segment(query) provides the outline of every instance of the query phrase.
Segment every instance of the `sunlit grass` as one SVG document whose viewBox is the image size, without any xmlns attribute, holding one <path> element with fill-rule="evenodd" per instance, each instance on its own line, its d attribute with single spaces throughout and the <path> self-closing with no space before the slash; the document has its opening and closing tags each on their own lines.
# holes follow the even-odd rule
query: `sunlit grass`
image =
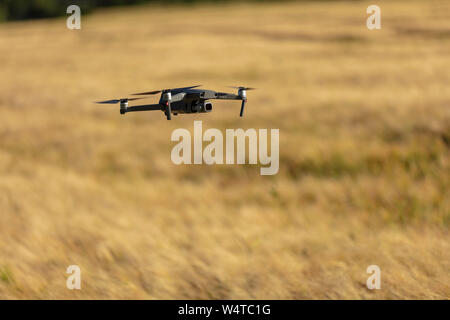
<svg viewBox="0 0 450 320">
<path fill-rule="evenodd" d="M 450 294 L 450 244 L 448 233 L 450 223 L 449 166 L 450 119 L 448 6 L 446 1 L 382 1 L 382 30 L 369 32 L 365 26 L 367 2 L 311 2 L 272 4 L 220 4 L 166 9 L 156 6 L 101 10 L 82 19 L 82 31 L 67 31 L 64 19 L 2 24 L 0 30 L 0 298 L 222 298 L 226 299 L 303 298 L 448 298 Z M 259 166 L 175 166 L 170 159 L 172 129 L 183 127 L 193 132 L 193 120 L 202 120 L 205 128 L 280 128 L 280 171 L 275 177 L 259 176 Z M 223 91 L 227 85 L 244 84 L 260 88 L 250 92 L 245 118 L 239 118 L 239 103 L 218 101 L 210 115 L 180 116 L 168 123 L 161 112 L 136 113 L 120 116 L 118 108 L 92 104 L 98 100 L 122 97 L 138 91 L 197 84 Z M 82 269 L 82 291 L 68 291 L 65 286 L 65 269 L 75 263 Z M 371 291 L 366 288 L 366 268 L 375 263 L 382 269 L 382 290 Z"/>
</svg>

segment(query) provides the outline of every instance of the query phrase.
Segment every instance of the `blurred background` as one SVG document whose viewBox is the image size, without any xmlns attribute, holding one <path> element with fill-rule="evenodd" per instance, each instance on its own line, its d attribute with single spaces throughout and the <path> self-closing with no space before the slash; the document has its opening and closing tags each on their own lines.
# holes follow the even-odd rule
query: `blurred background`
<svg viewBox="0 0 450 320">
<path fill-rule="evenodd" d="M 446 1 L 366 1 L 214 2 L 81 1 L 81 30 L 67 30 L 65 1 L 6 1 L 0 1 L 0 116 L 0 299 L 212 299 L 380 299 L 441 299 L 450 297 L 450 157 L 450 72 L 450 3 Z M 260 176 L 258 165 L 174 165 L 170 160 L 172 131 L 177 128 L 193 129 L 193 120 L 203 120 L 203 128 L 280 128 L 280 172 L 274 176 Z M 217 101 L 211 114 L 181 115 L 167 122 L 162 112 L 131 113 L 121 117 L 117 106 L 95 105 L 94 101 L 124 97 L 130 93 L 203 83 L 205 88 L 226 91 L 226 85 L 245 85 L 260 88 L 250 92 L 245 118 L 239 118 L 239 102 Z M 67 266 L 79 265 L 82 273 L 82 290 L 66 289 Z M 381 8 L 381 30 L 366 29 L 366 8 L 375 3 Z M 381 268 L 381 290 L 368 290 L 366 268 L 373 263 Z"/>
</svg>

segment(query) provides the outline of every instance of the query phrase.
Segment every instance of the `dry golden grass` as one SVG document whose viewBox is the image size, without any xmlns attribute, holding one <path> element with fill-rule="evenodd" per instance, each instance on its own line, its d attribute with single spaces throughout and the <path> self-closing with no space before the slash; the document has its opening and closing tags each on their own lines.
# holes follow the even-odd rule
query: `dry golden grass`
<svg viewBox="0 0 450 320">
<path fill-rule="evenodd" d="M 291 299 L 314 298 L 374 299 L 385 298 L 449 298 L 450 294 L 450 173 L 450 57 L 450 3 L 444 1 L 377 1 L 382 10 L 382 30 L 369 32 L 365 26 L 367 2 L 206 5 L 189 7 L 145 7 L 105 10 L 83 18 L 82 31 L 67 31 L 64 19 L 2 24 L 0 32 L 0 298 L 21 299 L 135 298 L 139 299 L 208 298 Z M 185 127 L 192 131 L 194 118 L 202 120 L 204 128 L 280 128 L 280 173 L 274 177 L 260 176 L 257 166 L 174 166 L 170 160 L 172 129 Z M 120 116 L 117 107 L 94 105 L 91 101 L 124 96 L 137 91 L 199 83 L 213 89 L 235 84 L 245 84 L 261 88 L 250 93 L 246 117 L 239 119 L 239 102 L 217 102 L 213 113 L 199 116 L 179 116 L 169 123 L 160 112 L 134 113 Z M 65 270 L 72 263 L 82 268 L 82 290 L 67 291 Z M 369 291 L 365 286 L 369 264 L 378 264 L 382 272 L 382 290 Z"/>
</svg>

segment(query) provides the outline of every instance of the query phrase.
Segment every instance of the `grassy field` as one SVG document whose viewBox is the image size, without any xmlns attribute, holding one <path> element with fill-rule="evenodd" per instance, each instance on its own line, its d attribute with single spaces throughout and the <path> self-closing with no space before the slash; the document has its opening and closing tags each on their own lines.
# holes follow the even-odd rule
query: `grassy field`
<svg viewBox="0 0 450 320">
<path fill-rule="evenodd" d="M 450 89 L 450 2 L 444 1 L 380 1 L 382 30 L 370 31 L 366 28 L 366 9 L 372 2 L 340 2 L 202 5 L 166 8 L 155 6 L 102 10 L 82 18 L 82 31 L 68 31 L 64 19 L 1 24 L 0 34 L 0 299 L 107 299 L 114 298 L 159 299 L 190 298 L 261 299 L 381 299 L 448 299 L 450 295 Z M 202 120 L 205 128 L 280 128 L 280 172 L 274 176 L 260 176 L 258 165 L 175 166 L 170 159 L 172 130 L 179 128 L 193 129 L 193 120 Z M 239 102 L 217 101 L 213 114 L 178 116 L 168 123 L 161 112 L 133 113 L 121 117 L 117 106 L 94 105 L 93 101 L 122 97 L 134 92 L 197 84 L 213 89 L 226 90 L 225 86 L 243 84 L 260 88 L 250 92 L 246 117 L 239 118 Z M 66 290 L 66 268 L 74 263 L 82 269 L 82 290 Z M 381 290 L 366 289 L 366 268 L 373 263 L 381 267 Z"/>
</svg>

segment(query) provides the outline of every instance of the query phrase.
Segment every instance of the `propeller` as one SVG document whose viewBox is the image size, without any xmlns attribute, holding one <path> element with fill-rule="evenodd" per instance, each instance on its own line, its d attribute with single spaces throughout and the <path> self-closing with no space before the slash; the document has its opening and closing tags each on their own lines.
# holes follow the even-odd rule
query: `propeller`
<svg viewBox="0 0 450 320">
<path fill-rule="evenodd" d="M 227 86 L 227 87 L 236 89 L 241 90 L 254 90 L 258 88 L 255 88 L 249 87 L 237 86 Z"/>
<path fill-rule="evenodd" d="M 251 90 L 255 90 L 256 88 L 247 87 L 239 86 L 228 86 L 228 87 L 236 89 L 238 89 L 238 95 L 242 100 L 240 112 L 240 117 L 243 117 L 244 110 L 247 99 L 246 96 L 246 91 Z"/>
<path fill-rule="evenodd" d="M 185 87 L 177 88 L 172 88 L 159 90 L 146 92 L 131 94 L 134 95 L 152 95 L 157 94 L 162 92 L 164 93 L 169 92 L 173 92 L 186 90 L 196 88 L 202 85 L 196 85 L 194 86 Z"/>
<path fill-rule="evenodd" d="M 134 95 L 152 95 L 157 94 L 161 92 L 162 92 L 162 90 L 158 90 L 156 91 L 152 91 L 140 93 L 131 94 Z"/>
<path fill-rule="evenodd" d="M 101 101 L 95 103 L 102 104 L 116 104 L 122 102 L 134 101 L 135 100 L 146 99 L 144 98 L 124 98 L 120 99 L 116 99 L 103 101 Z"/>
</svg>

